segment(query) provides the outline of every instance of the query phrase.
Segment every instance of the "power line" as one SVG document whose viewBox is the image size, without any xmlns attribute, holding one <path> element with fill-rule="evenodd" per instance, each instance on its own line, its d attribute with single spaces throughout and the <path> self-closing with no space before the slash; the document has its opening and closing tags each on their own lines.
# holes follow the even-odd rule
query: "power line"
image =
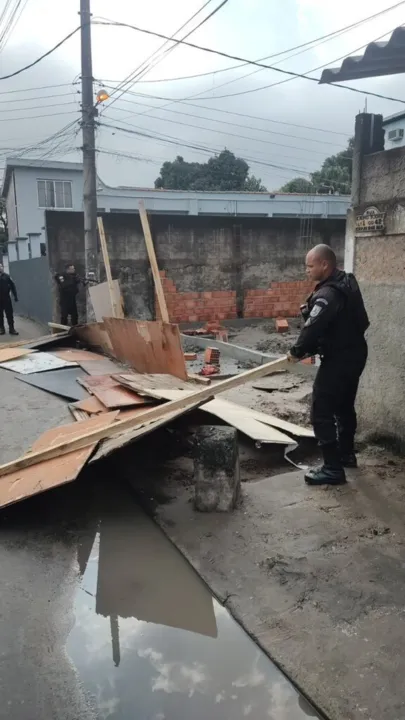
<svg viewBox="0 0 405 720">
<path fill-rule="evenodd" d="M 28 0 L 16 0 L 15 4 L 11 11 L 11 12 L 6 21 L 5 27 L 3 29 L 0 34 L 0 50 L 4 50 L 25 8 L 27 4 Z M 10 5 L 7 2 L 5 6 Z M 4 17 L 4 12 L 1 16 Z M 1 20 L 0 23 L 1 26 Z"/>
<path fill-rule="evenodd" d="M 244 129 L 248 129 L 263 133 L 296 139 L 329 146 L 337 147 L 336 142 L 319 140 L 318 138 L 311 138 L 293 135 L 286 133 L 279 132 L 267 129 L 253 127 L 248 125 L 242 125 L 229 121 L 198 115 L 194 113 L 189 113 L 177 110 L 170 110 L 165 107 L 157 107 L 153 105 L 121 99 L 121 102 L 132 105 L 139 105 L 142 107 L 149 107 L 155 110 L 160 110 L 185 117 L 189 117 L 196 118 L 202 121 L 206 120 L 212 122 L 228 125 Z M 138 117 L 150 117 L 163 122 L 177 122 L 146 113 L 139 114 L 135 114 Z M 217 130 L 212 128 L 203 128 L 213 132 L 217 132 Z M 342 150 L 347 148 L 344 146 L 339 146 Z M 115 108 L 115 110 L 122 109 L 120 108 Z M 107 110 L 110 110 L 107 105 Z M 130 115 L 135 115 L 132 112 Z M 198 127 L 193 125 L 192 127 Z M 196 107 L 200 106 L 192 106 Z"/>
<path fill-rule="evenodd" d="M 67 101 L 69 102 L 60 103 L 60 102 L 51 104 L 31 106 L 22 108 L 18 108 L 0 109 L 0 113 L 6 113 L 13 112 L 19 110 L 23 112 L 36 109 L 42 109 L 60 107 L 73 105 L 77 104 L 73 101 Z"/>
<path fill-rule="evenodd" d="M 47 118 L 64 115 L 73 114 L 77 114 L 79 111 L 64 111 L 66 112 L 54 113 L 45 114 L 30 116 L 21 116 L 17 117 L 0 119 L 0 122 L 21 121 L 35 119 L 43 118 Z"/>
<path fill-rule="evenodd" d="M 302 151 L 303 152 L 308 152 L 313 155 L 319 155 L 324 158 L 326 157 L 325 152 L 319 152 L 309 148 L 299 147 L 292 145 L 288 145 L 277 142 L 273 142 L 265 139 L 251 137 L 234 133 L 224 130 L 213 130 L 209 128 L 205 128 L 198 125 L 182 122 L 178 120 L 174 120 L 166 119 L 165 122 L 169 122 L 178 125 L 189 127 L 197 130 L 201 130 L 210 132 L 214 132 L 226 135 L 228 137 L 234 137 L 262 143 L 278 147 Z M 119 120 L 120 122 L 131 127 L 136 127 L 120 119 Z M 153 118 L 154 116 L 145 114 L 145 116 Z M 116 122 L 117 118 L 109 118 Z M 106 113 L 103 117 L 109 117 Z"/>
<path fill-rule="evenodd" d="M 321 128 L 293 123 L 286 121 L 275 120 L 270 118 L 242 113 L 235 111 L 201 105 L 197 105 L 187 102 L 184 100 L 177 100 L 176 103 L 198 109 L 205 109 L 211 112 L 218 112 L 255 120 L 276 124 L 321 132 L 343 136 L 347 138 L 349 137 L 350 133 L 344 133 L 336 131 L 328 130 Z M 130 96 L 159 100 L 168 101 L 171 99 L 166 97 L 147 94 L 137 93 L 133 91 L 126 91 Z M 103 85 L 108 89 L 110 85 Z M 166 108 L 163 109 L 167 112 Z M 160 107 L 155 109 L 161 109 Z"/>
<path fill-rule="evenodd" d="M 201 151 L 211 155 L 216 153 L 218 151 L 206 146 L 183 142 L 185 140 L 162 134 L 158 135 L 130 129 L 124 128 L 118 126 L 105 123 L 100 123 L 101 126 L 141 137 L 145 137 L 156 141 L 184 147 L 195 150 Z M 253 159 L 246 157 L 245 160 L 266 167 L 288 170 L 299 173 L 308 175 L 312 174 L 309 171 L 299 168 L 276 164 L 267 162 L 254 158 Z"/>
<path fill-rule="evenodd" d="M 39 63 L 44 59 L 49 56 L 54 52 L 72 37 L 82 28 L 79 26 L 66 36 L 53 47 L 31 63 L 8 75 L 0 76 L 0 80 L 4 80 L 12 78 L 20 74 L 33 67 Z"/>
<path fill-rule="evenodd" d="M 320 79 L 309 77 L 304 74 L 298 73 L 251 60 L 241 57 L 195 44 L 187 41 L 177 40 L 176 42 L 184 45 L 188 47 L 236 61 L 262 68 L 271 70 L 292 77 L 304 79 L 311 82 L 319 83 Z M 405 100 L 395 98 L 377 93 L 356 88 L 338 83 L 332 83 L 331 87 L 346 89 L 352 92 L 359 94 L 376 97 L 383 99 L 405 104 Z M 97 21 L 97 24 L 112 26 L 126 27 L 142 33 L 163 39 L 170 40 L 170 38 L 164 34 L 142 28 L 129 24 L 116 21 L 106 22 Z M 172 99 L 173 102 L 177 102 L 177 99 Z"/>
<path fill-rule="evenodd" d="M 334 31 L 301 44 L 270 55 L 259 58 L 257 62 L 269 60 L 299 49 L 305 48 L 321 41 L 334 38 L 334 37 L 356 28 L 404 4 L 404 0 L 396 4 L 363 19 Z M 140 80 L 138 82 L 144 84 L 180 81 L 215 75 L 244 67 L 249 63 L 244 62 L 240 64 L 229 67 L 207 72 L 191 75 L 172 78 L 154 79 L 148 81 Z M 101 17 L 100 19 L 108 22 L 108 18 Z M 108 80 L 107 82 L 113 83 L 114 81 Z"/>
<path fill-rule="evenodd" d="M 51 89 L 63 87 L 73 87 L 71 86 L 78 83 L 74 83 L 68 82 L 70 83 L 64 83 L 52 85 L 48 85 L 35 87 L 24 88 L 11 90 L 0 92 L 0 96 L 9 94 L 24 93 L 28 92 L 41 90 L 46 89 Z"/>
<path fill-rule="evenodd" d="M 167 41 L 172 41 L 176 43 L 163 54 L 170 53 L 177 47 L 179 43 L 183 43 L 188 37 L 196 31 L 216 14 L 229 0 L 224 0 L 207 16 L 194 28 L 187 33 L 182 39 L 176 39 L 174 36 L 190 23 L 212 0 L 208 0 L 190 19 L 177 30 L 171 38 L 168 38 L 158 51 L 155 51 L 154 55 L 167 44 Z M 147 72 L 150 66 L 150 65 L 145 68 L 140 70 L 137 77 L 136 73 L 138 69 L 132 72 L 125 82 L 124 80 L 124 85 L 130 85 L 131 88 L 139 75 L 142 76 Z M 113 100 L 113 103 L 121 97 L 125 90 L 121 88 L 122 90 L 121 94 Z M 146 61 L 141 65 L 144 65 Z"/>
</svg>

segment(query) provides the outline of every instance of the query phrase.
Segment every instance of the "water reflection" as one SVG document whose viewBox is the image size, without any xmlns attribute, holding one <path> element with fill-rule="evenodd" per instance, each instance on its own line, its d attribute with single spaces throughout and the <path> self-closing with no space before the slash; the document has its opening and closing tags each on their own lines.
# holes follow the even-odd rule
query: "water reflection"
<svg viewBox="0 0 405 720">
<path fill-rule="evenodd" d="M 99 522 L 79 549 L 79 565 L 82 573 L 75 603 L 75 625 L 69 637 L 67 650 L 76 666 L 85 689 L 93 696 L 100 719 L 119 720 L 219 720 L 265 720 L 300 720 L 317 716 L 286 679 L 231 618 L 227 611 L 214 600 L 206 586 L 153 522 L 136 506 L 124 490 L 117 488 L 113 503 L 110 498 L 100 510 Z"/>
</svg>

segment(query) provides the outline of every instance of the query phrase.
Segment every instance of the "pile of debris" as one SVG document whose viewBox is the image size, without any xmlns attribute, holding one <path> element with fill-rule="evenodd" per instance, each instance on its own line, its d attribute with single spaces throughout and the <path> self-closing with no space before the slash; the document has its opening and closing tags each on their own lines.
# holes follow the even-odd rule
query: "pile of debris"
<svg viewBox="0 0 405 720">
<path fill-rule="evenodd" d="M 86 464 L 100 459 L 192 410 L 208 413 L 248 436 L 259 446 L 264 442 L 292 446 L 299 437 L 312 437 L 312 431 L 264 413 L 215 397 L 226 391 L 284 368 L 287 358 L 278 359 L 214 384 L 207 378 L 190 377 L 187 372 L 178 326 L 170 323 L 141 321 L 108 317 L 101 322 L 84 325 L 56 335 L 46 336 L 31 342 L 22 341 L 0 348 L 0 368 L 17 373 L 15 378 L 67 399 L 75 422 L 54 428 L 42 434 L 23 456 L 0 467 L 0 508 L 75 479 Z"/>
</svg>

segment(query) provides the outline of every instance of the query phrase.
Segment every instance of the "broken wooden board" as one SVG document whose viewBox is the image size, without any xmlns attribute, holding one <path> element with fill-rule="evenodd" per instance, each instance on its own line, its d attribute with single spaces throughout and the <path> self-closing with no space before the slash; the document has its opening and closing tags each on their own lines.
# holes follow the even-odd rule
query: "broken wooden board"
<svg viewBox="0 0 405 720">
<path fill-rule="evenodd" d="M 74 327 L 72 330 L 73 335 L 85 345 L 99 350 L 108 355 L 112 355 L 112 348 L 110 340 L 102 322 L 96 323 L 98 322 Z"/>
<path fill-rule="evenodd" d="M 76 362 L 64 360 L 49 353 L 41 352 L 32 352 L 34 353 L 10 361 L 0 363 L 0 367 L 21 374 L 26 375 L 34 373 L 38 373 L 76 366 L 78 366 Z"/>
<path fill-rule="evenodd" d="M 85 350 L 73 348 L 67 348 L 63 349 L 57 349 L 52 351 L 52 355 L 54 355 L 59 358 L 70 362 L 74 362 L 81 365 L 83 361 L 84 362 L 90 361 L 94 362 L 98 362 L 103 359 L 96 353 Z"/>
<path fill-rule="evenodd" d="M 106 408 L 95 396 L 91 396 L 79 401 L 78 401 L 73 404 L 73 407 L 80 411 L 87 413 L 90 415 L 106 412 Z"/>
<path fill-rule="evenodd" d="M 80 384 L 99 400 L 103 405 L 109 409 L 114 409 L 133 406 L 150 404 L 152 402 L 150 398 L 140 395 L 133 391 L 122 386 L 115 378 L 110 375 L 103 375 L 101 376 L 86 376 L 79 379 Z"/>
<path fill-rule="evenodd" d="M 104 318 L 104 325 L 110 339 L 115 357 L 120 361 L 128 364 L 140 373 L 167 373 L 187 381 L 187 371 L 182 348 L 178 326 L 173 324 L 156 321 L 142 321 L 127 319 Z"/>
<path fill-rule="evenodd" d="M 0 485 L 0 507 L 4 507 L 74 480 L 90 457 L 97 443 L 93 443 L 81 449 L 62 455 L 14 472 L 1 480 Z M 91 431 L 100 430 L 109 426 L 113 423 L 117 416 L 117 412 L 111 412 L 82 422 L 65 425 L 46 431 L 32 446 L 32 453 L 48 450 L 59 445 L 61 441 L 73 440 L 81 436 L 84 430 Z"/>
<path fill-rule="evenodd" d="M 0 363 L 3 363 L 21 358 L 30 354 L 34 352 L 34 350 L 20 347 L 22 348 L 15 347 L 17 348 L 7 347 L 0 347 Z"/>
<path fill-rule="evenodd" d="M 191 382 L 186 382 L 167 374 L 159 373 L 154 374 L 128 373 L 113 374 L 113 378 L 126 387 L 140 394 L 159 399 L 167 399 L 163 391 L 170 389 L 177 390 L 186 390 L 192 392 L 197 391 L 199 388 Z"/>
<path fill-rule="evenodd" d="M 127 387 L 141 394 L 145 394 L 158 399 L 172 401 L 187 394 L 192 396 L 195 392 L 195 387 L 190 383 L 186 383 L 176 379 L 171 376 L 162 374 L 153 376 L 137 374 L 130 375 L 124 374 L 113 376 Z M 248 411 L 249 418 L 298 437 L 314 438 L 314 434 L 312 430 L 278 418 L 267 413 L 244 407 L 227 400 L 215 398 L 207 403 L 202 405 L 200 409 L 210 411 L 220 417 L 226 413 L 229 418 L 233 414 L 239 418 L 241 408 Z M 216 385 L 212 385 L 212 395 L 216 393 Z M 228 423 L 236 427 L 232 421 Z"/>
<path fill-rule="evenodd" d="M 168 424 L 184 414 L 184 410 L 179 410 L 168 414 L 157 420 L 149 422 L 141 426 L 137 425 L 133 428 L 104 440 L 90 460 L 90 464 L 104 458 L 109 455 L 125 446 L 137 441 L 142 437 Z M 119 419 L 127 414 L 134 411 L 125 411 L 120 413 Z"/>
<path fill-rule="evenodd" d="M 196 408 L 203 403 L 212 398 L 213 391 L 211 387 L 199 389 L 190 396 L 186 396 L 145 411 L 142 415 L 142 421 L 135 418 L 129 418 L 117 421 L 114 426 L 86 433 L 72 441 L 62 442 L 57 446 L 22 457 L 0 466 L 0 477 L 20 469 L 84 447 L 97 441 L 103 440 L 128 430 L 135 430 L 137 425 L 146 425 L 153 421 L 161 419 L 176 411 L 184 413 Z M 246 371 L 236 376 L 220 382 L 215 387 L 215 395 L 219 394 L 257 378 L 265 376 L 286 366 L 288 361 L 286 356 Z"/>
<path fill-rule="evenodd" d="M 80 400 L 88 397 L 88 392 L 76 381 L 82 377 L 86 377 L 85 373 L 79 366 L 75 367 L 26 375 L 21 375 L 17 376 L 18 380 L 67 399 L 74 401 Z"/>
<path fill-rule="evenodd" d="M 119 372 L 120 366 L 108 358 L 102 356 L 98 356 L 100 359 L 92 361 L 81 360 L 79 364 L 87 374 L 92 375 L 100 375 L 111 374 Z"/>
<path fill-rule="evenodd" d="M 97 322 L 102 322 L 104 317 L 111 317 L 124 318 L 121 294 L 118 280 L 112 280 L 111 285 L 111 291 L 113 294 L 113 304 L 110 294 L 110 290 L 108 282 L 100 283 L 96 285 L 89 286 L 89 293 Z"/>
<path fill-rule="evenodd" d="M 88 419 L 92 416 L 85 411 L 75 408 L 74 404 L 71 404 L 68 406 L 71 413 L 76 421 L 83 421 Z"/>
</svg>

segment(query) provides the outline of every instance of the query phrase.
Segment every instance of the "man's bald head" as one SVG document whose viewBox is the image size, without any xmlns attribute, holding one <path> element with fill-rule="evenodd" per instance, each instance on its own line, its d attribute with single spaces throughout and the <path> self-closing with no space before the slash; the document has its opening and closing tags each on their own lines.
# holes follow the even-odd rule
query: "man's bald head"
<svg viewBox="0 0 405 720">
<path fill-rule="evenodd" d="M 311 281 L 320 282 L 324 281 L 333 273 L 336 268 L 337 262 L 336 256 L 332 248 L 325 244 L 319 244 L 309 251 L 306 257 L 306 274 Z"/>
</svg>

